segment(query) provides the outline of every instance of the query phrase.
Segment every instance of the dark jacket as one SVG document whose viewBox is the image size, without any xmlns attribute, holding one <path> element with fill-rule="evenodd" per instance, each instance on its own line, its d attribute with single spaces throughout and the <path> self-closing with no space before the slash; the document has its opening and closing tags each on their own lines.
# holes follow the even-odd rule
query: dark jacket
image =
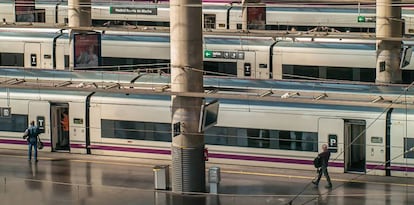
<svg viewBox="0 0 414 205">
<path fill-rule="evenodd" d="M 30 144 L 34 144 L 37 143 L 37 138 L 39 133 L 38 130 L 37 126 L 32 126 L 28 128 L 28 141 Z"/>
<path fill-rule="evenodd" d="M 317 155 L 321 158 L 322 164 L 322 166 L 320 166 L 325 168 L 328 167 L 328 163 L 330 156 L 330 151 L 328 150 L 325 151 L 320 153 Z"/>
</svg>

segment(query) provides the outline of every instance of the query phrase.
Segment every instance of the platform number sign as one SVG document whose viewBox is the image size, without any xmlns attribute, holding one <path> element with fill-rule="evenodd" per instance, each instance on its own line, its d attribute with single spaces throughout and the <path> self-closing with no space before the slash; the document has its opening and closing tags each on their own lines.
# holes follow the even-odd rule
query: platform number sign
<svg viewBox="0 0 414 205">
<path fill-rule="evenodd" d="M 37 65 L 37 55 L 35 54 L 31 54 L 30 57 L 31 61 L 30 59 L 31 63 L 31 66 L 36 67 Z"/>
<path fill-rule="evenodd" d="M 337 151 L 337 135 L 333 134 L 330 134 L 328 137 L 328 148 L 330 152 L 336 153 Z"/>
</svg>

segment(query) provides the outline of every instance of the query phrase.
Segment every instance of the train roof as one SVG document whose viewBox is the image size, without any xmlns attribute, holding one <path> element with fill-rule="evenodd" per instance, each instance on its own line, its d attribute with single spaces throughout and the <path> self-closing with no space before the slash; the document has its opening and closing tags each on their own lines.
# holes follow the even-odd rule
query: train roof
<svg viewBox="0 0 414 205">
<path fill-rule="evenodd" d="M 23 31 L 25 30 L 17 31 L 10 31 L 4 30 L 6 31 L 0 31 L 0 37 L 17 38 L 29 38 L 27 37 L 34 38 L 43 38 L 52 39 L 58 35 L 59 33 L 47 31 L 43 31 L 39 30 L 38 33 L 35 28 L 34 30 L 30 31 Z"/>
<path fill-rule="evenodd" d="M 371 50 L 375 51 L 376 49 L 376 45 L 368 42 L 366 43 L 351 43 L 345 42 L 347 43 L 331 42 L 311 42 L 291 41 L 280 41 L 275 44 L 276 48 L 277 47 L 308 48 L 315 48 L 336 49 L 342 49 L 363 50 Z"/>
<path fill-rule="evenodd" d="M 275 42 L 271 37 L 258 37 L 228 36 L 208 35 L 204 35 L 204 43 L 210 44 L 229 45 L 238 45 L 261 46 L 269 46 Z M 161 33 L 147 33 L 139 32 L 132 34 L 124 34 L 122 32 L 118 33 L 102 34 L 102 40 L 116 41 L 139 42 L 149 42 L 166 43 L 170 43 L 170 38 L 169 34 Z M 52 30 L 43 30 L 36 31 L 36 29 L 27 30 L 21 29 L 17 29 L 14 31 L 11 29 L 9 30 L 0 31 L 0 37 L 15 38 L 15 39 L 22 38 L 39 38 L 52 39 L 60 34 L 59 39 L 68 39 L 68 33 L 55 32 Z"/>
<path fill-rule="evenodd" d="M 230 90 L 233 89 L 240 91 L 247 91 L 252 89 L 261 90 L 273 90 L 271 89 L 286 90 L 324 92 L 350 93 L 357 94 L 366 94 L 393 95 L 397 96 L 402 94 L 414 96 L 414 89 L 407 89 L 408 85 L 392 84 L 381 84 L 348 82 L 332 81 L 298 81 L 276 80 L 266 80 L 248 79 L 206 76 L 204 79 L 204 87 L 226 88 Z M 7 79 L 19 79 L 48 80 L 56 82 L 61 81 L 84 82 L 128 83 L 137 85 L 141 84 L 152 85 L 169 85 L 171 76 L 151 73 L 145 73 L 141 74 L 133 72 L 116 72 L 94 71 L 68 71 L 29 69 L 7 68 L 3 67 L 0 71 L 0 75 Z"/>
<path fill-rule="evenodd" d="M 376 12 L 375 8 L 360 8 L 362 9 L 354 8 L 337 7 L 317 6 L 306 6 L 308 7 L 293 6 L 287 7 L 270 5 L 266 7 L 266 11 L 283 12 L 300 12 L 300 13 L 304 12 L 321 13 L 319 14 L 328 13 L 336 13 L 357 14 L 361 13 L 365 14 L 376 14 Z"/>
<path fill-rule="evenodd" d="M 239 45 L 265 46 L 271 45 L 275 41 L 269 37 L 242 37 L 220 36 L 214 36 L 204 35 L 204 43 L 211 44 Z M 106 35 L 102 35 L 102 40 L 124 41 L 143 42 L 151 42 L 170 43 L 170 35 L 164 35 L 148 34 L 146 33 L 141 35 L 118 35 L 112 34 Z"/>
</svg>

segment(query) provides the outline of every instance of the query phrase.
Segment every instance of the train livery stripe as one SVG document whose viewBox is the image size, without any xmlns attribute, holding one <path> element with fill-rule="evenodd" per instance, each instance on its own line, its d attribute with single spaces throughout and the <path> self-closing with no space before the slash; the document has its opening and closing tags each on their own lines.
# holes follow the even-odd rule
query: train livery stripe
<svg viewBox="0 0 414 205">
<path fill-rule="evenodd" d="M 274 157 L 253 156 L 245 155 L 230 154 L 216 153 L 209 153 L 208 157 L 211 158 L 224 159 L 243 160 L 247 161 L 270 162 L 291 164 L 308 165 L 313 165 L 313 160 L 308 160 L 294 159 Z M 94 150 L 126 152 L 139 153 L 152 154 L 171 155 L 171 150 L 145 148 L 131 147 L 112 146 L 104 145 L 94 145 L 90 148 Z M 26 140 L 20 140 L 0 139 L 0 144 L 26 145 Z M 414 167 L 398 166 L 391 166 L 389 169 L 392 171 L 397 171 L 414 172 Z M 385 170 L 385 166 L 372 164 L 367 164 L 365 168 L 372 170 Z M 331 162 L 328 164 L 332 167 L 343 168 L 344 164 L 341 162 Z M 71 148 L 85 148 L 84 144 L 71 143 Z M 43 142 L 46 147 L 50 146 L 50 142 Z"/>
<path fill-rule="evenodd" d="M 18 140 L 4 139 L 0 139 L 0 144 L 6 144 L 21 145 L 27 145 L 27 141 L 25 140 Z M 44 146 L 46 147 L 50 147 L 51 146 L 50 142 L 46 142 L 42 141 Z"/>
</svg>

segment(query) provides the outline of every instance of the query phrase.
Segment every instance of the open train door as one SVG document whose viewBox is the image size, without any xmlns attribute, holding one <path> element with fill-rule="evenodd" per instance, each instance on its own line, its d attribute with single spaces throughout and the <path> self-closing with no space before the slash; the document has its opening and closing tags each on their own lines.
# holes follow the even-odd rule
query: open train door
<svg viewBox="0 0 414 205">
<path fill-rule="evenodd" d="M 42 141 L 47 143 L 51 138 L 50 125 L 50 103 L 47 101 L 30 101 L 29 104 L 29 123 L 34 120 L 39 129 L 40 134 L 39 136 Z M 48 147 L 46 145 L 44 149 Z"/>
<path fill-rule="evenodd" d="M 52 103 L 51 106 L 51 126 L 52 139 L 51 141 L 52 151 L 70 151 L 69 127 L 69 105 L 66 103 Z"/>
<path fill-rule="evenodd" d="M 342 150 L 344 149 L 340 146 L 344 144 L 343 140 L 344 138 L 344 121 L 343 119 L 331 118 L 320 118 L 318 122 L 318 141 L 319 145 L 318 148 L 320 153 L 321 151 L 322 144 L 327 144 L 329 149 L 331 153 L 331 156 L 330 161 L 342 161 L 343 159 Z"/>
<path fill-rule="evenodd" d="M 366 123 L 364 120 L 360 120 L 346 119 L 344 126 L 344 142 L 345 150 L 344 154 L 345 158 L 344 163 L 345 161 L 345 171 L 349 172 L 366 173 L 366 132 L 365 134 L 366 128 Z"/>
</svg>

